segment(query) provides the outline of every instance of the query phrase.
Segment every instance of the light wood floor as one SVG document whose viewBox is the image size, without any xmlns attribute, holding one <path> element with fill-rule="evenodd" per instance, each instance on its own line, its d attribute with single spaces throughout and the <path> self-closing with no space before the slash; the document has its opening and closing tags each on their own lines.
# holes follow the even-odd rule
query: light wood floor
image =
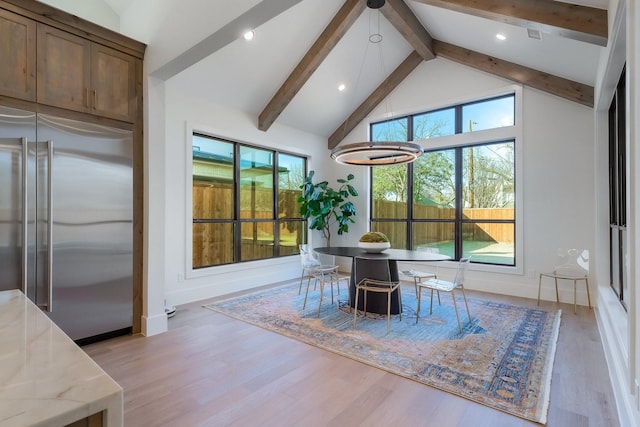
<svg viewBox="0 0 640 427">
<path fill-rule="evenodd" d="M 538 425 L 432 388 L 202 308 L 203 301 L 178 307 L 176 315 L 169 320 L 169 331 L 152 337 L 130 336 L 117 338 L 83 347 L 86 352 L 124 388 L 125 426 L 341 426 L 474 426 L 534 426 Z M 543 302 L 543 309 L 561 308 L 563 312 L 552 381 L 551 399 L 547 425 L 551 427 L 606 427 L 619 425 L 601 342 L 593 310 L 578 306 L 578 315 L 573 315 L 573 305 Z M 535 300 L 467 292 L 472 296 L 535 307 Z"/>
</svg>

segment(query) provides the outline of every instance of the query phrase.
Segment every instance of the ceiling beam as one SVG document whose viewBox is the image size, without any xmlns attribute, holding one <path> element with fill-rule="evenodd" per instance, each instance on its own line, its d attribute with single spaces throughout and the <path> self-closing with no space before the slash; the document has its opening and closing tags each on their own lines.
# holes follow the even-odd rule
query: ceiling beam
<svg viewBox="0 0 640 427">
<path fill-rule="evenodd" d="M 157 69 L 150 73 L 151 76 L 165 81 L 190 67 L 204 59 L 238 39 L 249 28 L 256 28 L 299 3 L 302 0 L 263 0 L 255 6 L 247 11 L 218 30 Z"/>
<path fill-rule="evenodd" d="M 412 0 L 421 3 L 430 5 L 505 23 L 594 44 L 606 47 L 608 36 L 608 25 L 607 10 L 551 0 Z"/>
<path fill-rule="evenodd" d="M 258 128 L 263 131 L 267 131 L 277 118 L 284 110 L 319 66 L 366 8 L 365 0 L 347 0 L 344 4 L 295 68 L 258 117 Z"/>
<path fill-rule="evenodd" d="M 572 101 L 590 107 L 594 107 L 594 90 L 591 86 L 566 79 L 513 63 L 440 41 L 434 40 L 433 45 L 436 55 L 525 85 Z"/>
<path fill-rule="evenodd" d="M 404 37 L 410 44 L 414 50 L 418 52 L 425 61 L 435 58 L 432 46 L 432 37 L 419 20 L 407 5 L 404 0 L 387 0 L 385 4 L 380 10 L 383 15 Z"/>
<path fill-rule="evenodd" d="M 413 51 L 374 91 L 333 133 L 328 139 L 328 149 L 334 149 L 342 140 L 348 134 L 385 99 L 417 66 L 423 62 L 423 58 L 417 51 Z"/>
</svg>

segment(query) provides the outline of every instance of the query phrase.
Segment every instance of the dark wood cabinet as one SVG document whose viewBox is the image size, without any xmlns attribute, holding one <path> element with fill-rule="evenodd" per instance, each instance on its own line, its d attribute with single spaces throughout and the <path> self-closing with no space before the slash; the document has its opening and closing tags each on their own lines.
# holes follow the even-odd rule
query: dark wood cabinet
<svg viewBox="0 0 640 427">
<path fill-rule="evenodd" d="M 38 60 L 37 101 L 40 103 L 130 122 L 135 122 L 137 106 L 135 78 L 136 74 L 136 58 L 129 55 L 58 29 L 42 24 L 38 24 Z"/>
<path fill-rule="evenodd" d="M 142 88 L 143 84 L 143 63 L 146 45 L 123 35 L 55 8 L 37 0 L 0 0 L 0 105 L 43 112 L 54 115 L 132 130 L 134 135 L 133 152 L 134 181 L 133 186 L 134 209 L 133 243 L 134 259 L 133 334 L 142 330 L 143 294 L 143 269 L 144 185 Z"/>
<path fill-rule="evenodd" d="M 91 50 L 92 89 L 91 98 L 92 113 L 125 121 L 134 122 L 136 118 L 137 107 L 136 88 L 135 84 L 137 59 L 131 56 L 113 49 L 94 43 Z"/>
<path fill-rule="evenodd" d="M 17 14 L 1 9 L 0 11 L 0 95 L 32 101 L 36 100 L 36 22 Z"/>
<path fill-rule="evenodd" d="M 38 88 L 37 102 L 41 103 L 82 112 L 90 112 L 90 98 L 91 42 L 87 40 L 43 24 L 38 24 L 37 61 L 38 77 L 37 82 Z"/>
</svg>

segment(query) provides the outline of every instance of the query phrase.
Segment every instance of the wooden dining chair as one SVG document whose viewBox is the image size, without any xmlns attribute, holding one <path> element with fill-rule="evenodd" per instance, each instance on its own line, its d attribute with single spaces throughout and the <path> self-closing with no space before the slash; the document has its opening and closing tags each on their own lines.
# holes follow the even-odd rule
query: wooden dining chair
<svg viewBox="0 0 640 427">
<path fill-rule="evenodd" d="M 363 317 L 366 317 L 367 295 L 368 292 L 383 293 L 387 293 L 387 335 L 390 331 L 391 301 L 393 292 L 398 291 L 398 309 L 400 321 L 402 320 L 400 286 L 400 281 L 392 281 L 388 259 L 376 261 L 386 263 L 386 280 L 363 278 L 355 285 L 354 322 L 354 327 L 356 329 L 358 308 L 358 302 L 360 291 L 362 291 L 364 300 L 363 305 Z M 355 269 L 356 277 L 358 277 L 358 271 L 362 272 L 366 270 L 365 263 L 372 262 L 371 260 L 355 256 L 353 265 Z"/>
</svg>

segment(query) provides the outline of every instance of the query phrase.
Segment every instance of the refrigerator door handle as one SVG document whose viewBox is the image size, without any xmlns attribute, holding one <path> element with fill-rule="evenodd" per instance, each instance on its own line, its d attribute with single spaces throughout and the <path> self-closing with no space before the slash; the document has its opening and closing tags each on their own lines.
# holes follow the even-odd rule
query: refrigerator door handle
<svg viewBox="0 0 640 427">
<path fill-rule="evenodd" d="M 46 312 L 53 312 L 52 300 L 53 300 L 53 222 L 53 187 L 52 183 L 53 153 L 53 140 L 47 140 L 47 158 L 48 162 L 47 173 L 47 214 L 48 218 L 47 231 L 47 300 Z"/>
<path fill-rule="evenodd" d="M 28 277 L 27 273 L 28 263 L 28 194 L 28 148 L 27 137 L 21 138 L 22 148 L 22 231 L 22 258 L 21 262 L 22 268 L 21 280 L 22 284 L 22 291 L 27 298 L 27 285 Z"/>
</svg>

